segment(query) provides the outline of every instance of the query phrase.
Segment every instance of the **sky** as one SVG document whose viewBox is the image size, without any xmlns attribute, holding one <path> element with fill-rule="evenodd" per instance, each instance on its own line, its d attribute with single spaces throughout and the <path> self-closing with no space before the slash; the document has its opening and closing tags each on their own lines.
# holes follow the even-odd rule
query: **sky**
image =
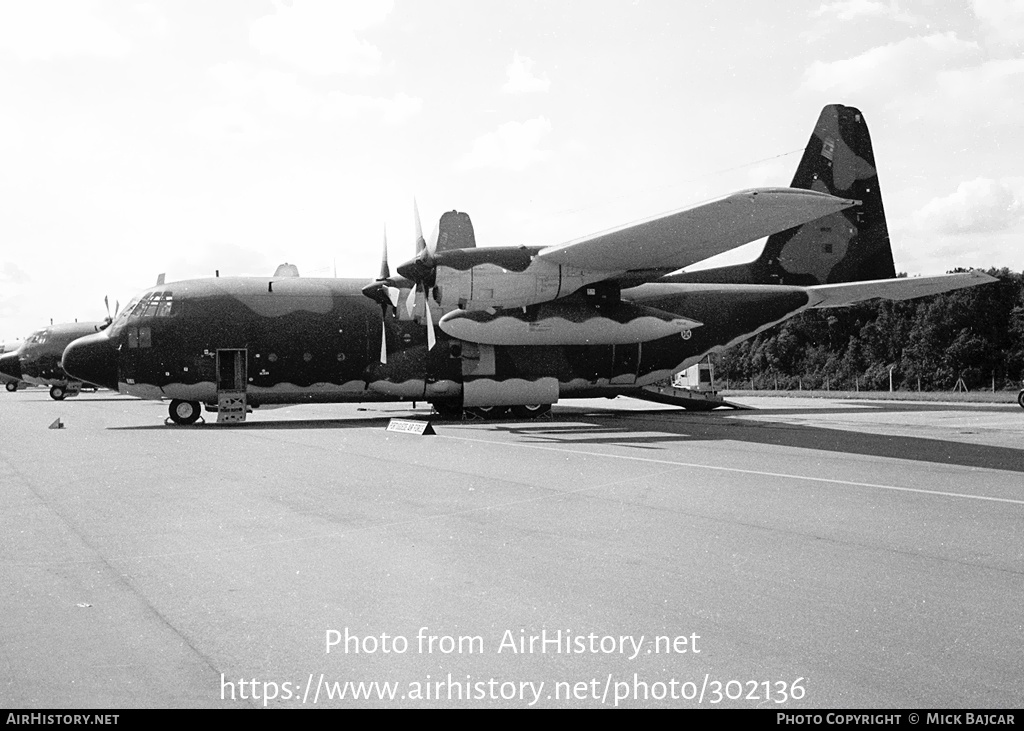
<svg viewBox="0 0 1024 731">
<path fill-rule="evenodd" d="M 713 2 L 626 0 L 152 0 L 0 0 L 0 341 L 22 337 L 49 323 L 105 317 L 104 297 L 123 304 L 165 272 L 168 282 L 207 275 L 268 275 L 287 260 L 306 276 L 376 277 L 385 235 L 392 269 L 414 255 L 414 199 L 428 232 L 446 209 L 470 213 L 479 246 L 555 244 L 747 188 L 788 185 L 822 106 L 835 102 L 859 107 L 870 129 L 898 272 L 933 274 L 960 267 L 1024 269 L 1024 7 L 1021 0 Z M 748 259 L 757 254 L 756 242 L 737 253 Z"/>
</svg>

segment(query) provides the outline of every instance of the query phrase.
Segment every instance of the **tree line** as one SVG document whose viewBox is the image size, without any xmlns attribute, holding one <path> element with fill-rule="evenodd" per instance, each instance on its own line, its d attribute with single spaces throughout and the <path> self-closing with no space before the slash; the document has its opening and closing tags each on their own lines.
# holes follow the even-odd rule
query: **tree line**
<svg viewBox="0 0 1024 731">
<path fill-rule="evenodd" d="M 845 308 L 810 310 L 713 357 L 717 387 L 772 389 L 889 390 L 891 373 L 893 390 L 939 391 L 965 387 L 971 390 L 1018 389 L 1024 374 L 1024 275 L 1004 268 L 987 270 L 1000 281 L 910 301 L 876 300 Z"/>
</svg>

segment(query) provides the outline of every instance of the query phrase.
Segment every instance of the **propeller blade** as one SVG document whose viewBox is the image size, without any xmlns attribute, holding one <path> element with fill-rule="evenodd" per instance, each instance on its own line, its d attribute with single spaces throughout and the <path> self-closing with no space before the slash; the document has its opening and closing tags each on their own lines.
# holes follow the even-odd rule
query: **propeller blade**
<svg viewBox="0 0 1024 731">
<path fill-rule="evenodd" d="M 386 290 L 389 300 L 392 306 L 397 309 L 399 302 L 400 293 L 400 289 L 396 287 L 388 286 Z"/>
<path fill-rule="evenodd" d="M 416 254 L 418 255 L 426 249 L 426 243 L 423 234 L 417 202 L 414 197 L 414 213 L 415 225 L 416 247 Z"/>
<path fill-rule="evenodd" d="M 116 300 L 115 303 L 114 317 L 116 318 L 119 312 L 119 300 Z"/>
<path fill-rule="evenodd" d="M 108 296 L 105 296 L 104 299 L 105 307 L 107 315 L 107 319 L 110 320 L 111 318 L 109 306 Z"/>
<path fill-rule="evenodd" d="M 380 281 L 386 280 L 390 278 L 390 273 L 388 263 L 387 238 L 386 233 L 386 227 L 385 227 L 383 243 L 383 250 L 380 273 L 378 279 Z"/>
<path fill-rule="evenodd" d="M 425 299 L 424 304 L 426 316 L 428 349 L 429 350 L 433 349 L 436 343 L 436 338 L 433 325 L 431 312 L 429 304 L 429 294 L 425 293 Z"/>
<path fill-rule="evenodd" d="M 382 334 L 380 358 L 380 364 L 387 364 L 387 350 L 386 327 L 386 321 L 382 319 Z"/>
<path fill-rule="evenodd" d="M 416 294 L 418 287 L 414 286 L 411 290 L 406 302 L 406 309 L 408 314 L 410 318 L 413 317 L 416 307 Z"/>
</svg>

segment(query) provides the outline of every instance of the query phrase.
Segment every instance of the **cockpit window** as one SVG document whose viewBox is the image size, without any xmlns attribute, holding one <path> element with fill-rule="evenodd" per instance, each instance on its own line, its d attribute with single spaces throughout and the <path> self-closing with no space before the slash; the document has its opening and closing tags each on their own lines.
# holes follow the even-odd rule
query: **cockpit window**
<svg viewBox="0 0 1024 731">
<path fill-rule="evenodd" d="M 173 308 L 173 296 L 171 292 L 165 292 L 163 297 L 160 302 L 155 316 L 162 317 L 170 316 Z"/>
<path fill-rule="evenodd" d="M 165 317 L 175 315 L 177 310 L 174 306 L 173 292 L 167 291 L 159 291 L 144 294 L 137 302 L 129 305 L 126 309 L 131 317 Z"/>
<path fill-rule="evenodd" d="M 44 330 L 35 332 L 26 339 L 25 344 L 43 344 L 45 343 L 50 332 L 49 330 Z"/>
</svg>

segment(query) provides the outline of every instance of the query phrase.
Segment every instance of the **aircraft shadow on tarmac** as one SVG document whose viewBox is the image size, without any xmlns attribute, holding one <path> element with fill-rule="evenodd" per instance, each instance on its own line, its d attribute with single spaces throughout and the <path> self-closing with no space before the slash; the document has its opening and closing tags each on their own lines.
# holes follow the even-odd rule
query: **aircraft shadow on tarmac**
<svg viewBox="0 0 1024 731">
<path fill-rule="evenodd" d="M 315 419 L 260 421 L 249 421 L 231 424 L 216 424 L 215 415 L 211 414 L 211 420 L 187 426 L 180 426 L 172 424 L 151 424 L 138 426 L 108 427 L 110 431 L 179 430 L 185 431 L 206 430 L 266 430 L 375 428 L 384 429 L 393 417 L 366 417 L 346 419 Z M 422 417 L 418 418 L 400 414 L 395 417 L 410 420 L 428 420 Z"/>
<path fill-rule="evenodd" d="M 557 405 L 552 420 L 520 421 L 462 422 L 433 419 L 424 414 L 390 413 L 385 416 L 365 416 L 356 418 L 255 421 L 220 426 L 212 421 L 187 427 L 159 424 L 107 428 L 114 431 L 140 431 L 166 429 L 200 430 L 213 429 L 251 430 L 385 428 L 392 417 L 430 422 L 438 426 L 480 426 L 507 433 L 533 443 L 613 445 L 656 451 L 673 442 L 726 440 L 972 467 L 1024 472 L 1024 450 L 920 437 L 873 434 L 852 430 L 733 418 L 737 412 L 720 410 L 706 413 L 694 413 L 671 408 L 629 411 Z M 806 409 L 757 409 L 757 416 L 813 414 L 863 414 L 875 411 L 948 411 L 949 405 L 900 403 Z M 971 407 L 972 412 L 1006 412 L 996 405 Z"/>
<path fill-rule="evenodd" d="M 789 447 L 991 469 L 1024 472 L 1024 450 L 921 437 L 874 434 L 851 430 L 729 418 L 736 412 L 689 413 L 673 409 L 634 411 L 579 409 L 576 418 L 588 420 L 588 425 L 564 425 L 565 414 L 557 415 L 563 423 L 546 425 L 536 423 L 499 425 L 498 428 L 537 443 L 564 444 L 601 444 L 660 449 L 659 444 L 701 440 L 705 441 L 728 440 L 776 446 Z M 757 410 L 757 415 L 800 414 L 799 409 Z M 814 409 L 812 413 L 865 413 L 866 409 Z M 887 404 L 882 410 L 903 410 L 926 411 L 944 409 L 930 405 L 891 409 Z M 651 431 L 665 433 L 652 436 Z"/>
</svg>

